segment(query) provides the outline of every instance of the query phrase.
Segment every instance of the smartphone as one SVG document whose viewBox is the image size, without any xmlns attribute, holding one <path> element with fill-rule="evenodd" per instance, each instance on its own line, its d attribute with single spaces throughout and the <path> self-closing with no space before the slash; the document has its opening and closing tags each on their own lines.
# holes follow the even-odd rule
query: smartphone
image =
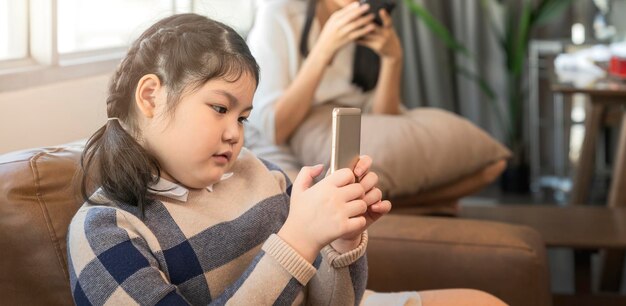
<svg viewBox="0 0 626 306">
<path fill-rule="evenodd" d="M 390 15 L 396 5 L 396 0 L 360 0 L 361 5 L 366 3 L 370 5 L 368 12 L 374 14 L 375 18 L 374 17 L 374 22 L 380 26 L 382 25 L 382 20 L 379 14 L 380 9 L 385 9 Z"/>
<path fill-rule="evenodd" d="M 330 169 L 331 173 L 342 168 L 347 168 L 354 170 L 360 156 L 361 113 L 360 108 L 334 108 L 332 115 L 332 135 L 331 158 L 331 164 Z"/>
</svg>

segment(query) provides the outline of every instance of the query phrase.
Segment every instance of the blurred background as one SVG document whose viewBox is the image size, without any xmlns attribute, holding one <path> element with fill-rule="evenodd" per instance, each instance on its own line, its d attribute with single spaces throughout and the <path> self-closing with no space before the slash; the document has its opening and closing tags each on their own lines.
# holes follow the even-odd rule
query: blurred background
<svg viewBox="0 0 626 306">
<path fill-rule="evenodd" d="M 559 86 L 604 86 L 603 90 L 625 94 L 624 77 L 610 71 L 612 61 L 626 60 L 622 45 L 626 38 L 626 0 L 398 0 L 393 19 L 404 48 L 403 100 L 407 107 L 436 107 L 450 110 L 467 118 L 506 144 L 515 153 L 506 172 L 497 183 L 478 194 L 462 200 L 462 206 L 497 206 L 509 204 L 567 206 L 571 201 L 577 175 L 588 181 L 586 204 L 606 206 L 616 163 L 623 106 L 612 107 L 604 112 L 597 139 L 591 147 L 594 159 L 585 161 L 590 167 L 585 173 L 576 170 L 580 164 L 590 101 L 590 95 L 575 89 L 568 91 Z M 61 144 L 86 138 L 106 121 L 105 100 L 108 79 L 133 39 L 154 21 L 174 13 L 193 12 L 208 16 L 230 25 L 244 37 L 254 22 L 255 10 L 264 0 L 0 0 L 0 154 L 28 148 Z M 570 293 L 575 290 L 573 265 L 575 254 L 569 249 L 552 248 L 550 252 L 553 292 Z M 596 255 L 592 274 L 598 274 Z M 623 295 L 626 291 L 623 284 L 619 289 Z"/>
</svg>

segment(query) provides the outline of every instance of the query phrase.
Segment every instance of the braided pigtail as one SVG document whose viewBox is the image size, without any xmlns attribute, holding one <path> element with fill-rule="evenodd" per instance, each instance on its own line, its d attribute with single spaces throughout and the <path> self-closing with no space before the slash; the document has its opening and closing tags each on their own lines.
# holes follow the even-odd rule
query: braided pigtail
<svg viewBox="0 0 626 306">
<path fill-rule="evenodd" d="M 225 25 L 196 14 L 179 14 L 162 19 L 144 32 L 132 45 L 111 79 L 107 101 L 107 114 L 110 120 L 91 136 L 81 157 L 81 172 L 80 191 L 85 201 L 94 204 L 103 204 L 90 199 L 90 186 L 100 187 L 109 200 L 139 207 L 140 214 L 153 201 L 148 190 L 158 181 L 160 174 L 159 161 L 142 146 L 140 142 L 142 135 L 139 124 L 135 96 L 139 79 L 148 74 L 155 74 L 167 90 L 167 111 L 172 114 L 180 98 L 184 93 L 195 90 L 208 81 L 215 78 L 221 78 L 228 81 L 235 81 L 245 73 L 252 75 L 258 84 L 258 67 L 245 42 L 235 31 Z"/>
</svg>

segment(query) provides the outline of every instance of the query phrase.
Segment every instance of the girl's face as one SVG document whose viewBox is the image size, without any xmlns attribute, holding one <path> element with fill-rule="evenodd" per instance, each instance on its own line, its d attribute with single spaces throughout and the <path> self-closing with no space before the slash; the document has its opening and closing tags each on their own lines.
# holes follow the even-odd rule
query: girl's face
<svg viewBox="0 0 626 306">
<path fill-rule="evenodd" d="M 240 152 L 243 144 L 243 123 L 251 113 L 253 96 L 255 89 L 255 82 L 252 76 L 244 73 L 236 82 L 230 82 L 220 79 L 210 80 L 192 93 L 184 94 L 172 114 L 165 114 L 166 94 L 163 88 L 156 91 L 156 105 L 154 118 L 146 121 L 143 131 L 144 142 L 148 150 L 157 157 L 160 164 L 162 177 L 190 188 L 204 188 L 219 181 L 224 173 L 229 171 Z"/>
</svg>

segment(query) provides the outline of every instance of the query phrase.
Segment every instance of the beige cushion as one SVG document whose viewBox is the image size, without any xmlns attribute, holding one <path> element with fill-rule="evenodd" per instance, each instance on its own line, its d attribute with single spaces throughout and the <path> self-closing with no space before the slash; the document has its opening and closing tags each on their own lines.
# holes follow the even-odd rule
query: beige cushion
<svg viewBox="0 0 626 306">
<path fill-rule="evenodd" d="M 364 114 L 362 118 L 361 153 L 371 156 L 374 161 L 372 168 L 379 176 L 379 186 L 386 196 L 394 197 L 412 194 L 452 182 L 477 171 L 496 161 L 510 157 L 510 151 L 492 137 L 469 121 L 450 112 L 432 108 L 418 108 L 399 116 Z M 305 165 L 311 165 L 322 163 L 328 167 L 330 162 L 332 111 L 333 105 L 316 106 L 291 138 L 290 145 L 297 158 Z"/>
</svg>

